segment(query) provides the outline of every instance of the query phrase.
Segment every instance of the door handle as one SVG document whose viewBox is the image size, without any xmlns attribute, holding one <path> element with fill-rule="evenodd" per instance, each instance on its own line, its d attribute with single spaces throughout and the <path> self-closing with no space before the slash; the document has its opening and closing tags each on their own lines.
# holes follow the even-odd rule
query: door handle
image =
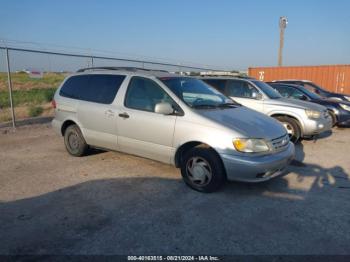
<svg viewBox="0 0 350 262">
<path fill-rule="evenodd" d="M 120 117 L 125 118 L 129 118 L 129 116 L 125 111 L 124 113 L 120 113 L 119 116 Z"/>
</svg>

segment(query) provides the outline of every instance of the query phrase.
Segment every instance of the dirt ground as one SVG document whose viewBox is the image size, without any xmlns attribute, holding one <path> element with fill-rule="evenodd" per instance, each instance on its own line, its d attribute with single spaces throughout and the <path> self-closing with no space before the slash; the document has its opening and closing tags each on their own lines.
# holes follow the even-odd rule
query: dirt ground
<svg viewBox="0 0 350 262">
<path fill-rule="evenodd" d="M 26 119 L 32 117 L 29 112 L 30 106 L 26 105 L 21 105 L 23 106 L 16 106 L 15 109 L 14 113 L 15 113 L 16 120 L 21 120 Z M 0 109 L 0 126 L 3 122 L 7 122 L 12 120 L 11 112 L 11 108 L 4 108 Z M 52 107 L 51 103 L 46 103 L 45 104 L 35 105 L 43 108 L 43 112 L 39 115 L 42 117 L 54 116 L 54 110 Z"/>
<path fill-rule="evenodd" d="M 127 254 L 131 255 L 180 254 L 213 254 L 218 255 L 243 254 L 350 254 L 350 129 L 333 129 L 333 134 L 328 134 L 317 140 L 304 141 L 296 147 L 297 159 L 290 167 L 290 172 L 287 176 L 259 184 L 229 183 L 219 192 L 210 194 L 198 193 L 185 186 L 178 170 L 173 167 L 153 161 L 115 152 L 91 151 L 89 155 L 81 158 L 70 157 L 65 150 L 62 138 L 55 135 L 49 125 L 19 127 L 14 133 L 0 128 L 0 254 Z"/>
</svg>

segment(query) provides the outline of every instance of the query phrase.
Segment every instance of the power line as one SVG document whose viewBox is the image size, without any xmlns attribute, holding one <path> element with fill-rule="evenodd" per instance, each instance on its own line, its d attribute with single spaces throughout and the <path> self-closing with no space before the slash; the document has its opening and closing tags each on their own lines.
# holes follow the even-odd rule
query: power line
<svg viewBox="0 0 350 262">
<path fill-rule="evenodd" d="M 23 48 L 19 48 L 7 46 L 0 46 L 0 49 L 6 50 L 19 51 L 32 53 L 36 53 L 52 55 L 68 56 L 73 57 L 87 58 L 98 59 L 111 60 L 118 61 L 131 62 L 142 63 L 146 63 L 152 65 L 157 65 L 168 66 L 184 68 L 190 69 L 207 70 L 211 70 L 216 71 L 217 69 L 210 68 L 206 67 L 198 67 L 187 65 L 182 65 L 152 61 L 141 60 L 133 59 L 129 59 L 113 57 L 101 56 L 96 55 L 78 54 L 70 53 L 66 52 L 46 51 L 33 49 Z"/>
<path fill-rule="evenodd" d="M 26 46 L 31 45 L 38 46 L 40 49 L 47 50 L 46 46 L 58 47 L 63 49 L 60 50 L 51 48 L 51 52 L 60 53 L 73 53 L 76 54 L 75 51 L 72 52 L 72 49 L 83 51 L 84 52 L 79 54 L 86 56 L 88 52 L 90 58 L 91 56 L 98 57 L 102 57 L 117 56 L 121 55 L 124 56 L 120 58 L 120 61 L 132 60 L 136 62 L 142 61 L 153 60 L 151 64 L 159 63 L 160 64 L 168 64 L 174 66 L 189 68 L 215 68 L 218 70 L 229 70 L 215 65 L 205 64 L 200 64 L 188 61 L 179 61 L 174 59 L 168 58 L 161 58 L 157 57 L 145 56 L 135 54 L 118 52 L 107 50 L 95 49 L 70 46 L 54 44 L 34 42 L 32 41 L 26 41 L 11 39 L 2 38 L 0 41 L 6 46 L 10 44 L 11 48 L 28 49 L 33 49 Z M 14 45 L 26 45 L 23 47 L 19 47 Z"/>
</svg>

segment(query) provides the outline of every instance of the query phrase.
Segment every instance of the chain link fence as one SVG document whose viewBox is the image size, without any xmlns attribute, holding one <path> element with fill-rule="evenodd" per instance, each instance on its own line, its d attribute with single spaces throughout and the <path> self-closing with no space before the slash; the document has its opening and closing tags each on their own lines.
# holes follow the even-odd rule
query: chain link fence
<svg viewBox="0 0 350 262">
<path fill-rule="evenodd" d="M 50 104 L 55 91 L 65 77 L 81 68 L 89 67 L 108 66 L 135 67 L 149 69 L 165 70 L 171 72 L 193 72 L 215 70 L 211 68 L 174 64 L 161 61 L 155 61 L 128 59 L 99 55 L 90 55 L 86 54 L 61 52 L 33 49 L 29 49 L 4 46 L 0 46 L 0 125 L 12 125 L 15 129 L 16 121 L 41 116 L 53 116 L 53 110 Z"/>
</svg>

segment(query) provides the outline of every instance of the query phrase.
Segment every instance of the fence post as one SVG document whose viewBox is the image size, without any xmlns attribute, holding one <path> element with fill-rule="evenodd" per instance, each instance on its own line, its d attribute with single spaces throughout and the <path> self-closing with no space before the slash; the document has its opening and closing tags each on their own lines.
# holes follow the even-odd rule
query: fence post
<svg viewBox="0 0 350 262">
<path fill-rule="evenodd" d="M 94 58 L 95 57 L 91 56 L 91 67 L 95 66 L 94 65 Z"/>
<path fill-rule="evenodd" d="M 6 52 L 7 68 L 8 81 L 9 97 L 11 110 L 12 122 L 13 129 L 17 128 L 16 127 L 15 118 L 14 107 L 12 93 L 12 87 L 11 72 L 10 67 L 9 52 L 8 48 L 6 48 Z"/>
</svg>

